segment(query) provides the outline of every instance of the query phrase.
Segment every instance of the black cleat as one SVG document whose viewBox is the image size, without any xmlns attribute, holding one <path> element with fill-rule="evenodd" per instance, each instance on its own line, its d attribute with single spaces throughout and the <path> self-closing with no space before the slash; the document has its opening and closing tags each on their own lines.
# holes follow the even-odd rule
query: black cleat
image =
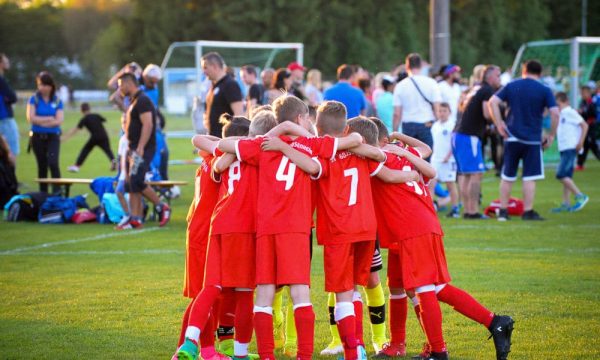
<svg viewBox="0 0 600 360">
<path fill-rule="evenodd" d="M 513 329 L 514 324 L 514 320 L 509 316 L 499 315 L 495 315 L 489 328 L 487 329 L 491 332 L 490 338 L 493 338 L 494 344 L 496 351 L 496 360 L 507 360 L 509 354 L 511 350 L 511 337 Z"/>
<path fill-rule="evenodd" d="M 536 211 L 532 209 L 533 210 L 525 211 L 522 216 L 522 220 L 535 221 L 541 221 L 546 220 L 538 214 Z"/>
<path fill-rule="evenodd" d="M 421 357 L 422 360 L 448 360 L 448 353 L 446 352 L 432 352 L 426 357 Z"/>
<path fill-rule="evenodd" d="M 498 221 L 506 221 L 510 219 L 508 212 L 508 210 L 506 209 L 498 208 L 500 209 L 496 209 L 496 217 Z"/>
</svg>

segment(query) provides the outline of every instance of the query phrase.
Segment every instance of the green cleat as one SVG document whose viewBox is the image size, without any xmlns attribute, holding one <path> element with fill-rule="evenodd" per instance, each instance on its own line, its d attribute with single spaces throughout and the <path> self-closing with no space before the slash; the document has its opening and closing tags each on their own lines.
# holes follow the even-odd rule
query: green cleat
<svg viewBox="0 0 600 360">
<path fill-rule="evenodd" d="M 198 347 L 196 343 L 195 343 L 191 340 L 187 338 L 186 337 L 185 341 L 180 347 L 177 352 L 177 359 L 182 360 L 197 360 L 198 358 Z"/>
<path fill-rule="evenodd" d="M 227 356 L 232 357 L 234 356 L 234 340 L 232 339 L 226 339 L 228 340 L 219 341 L 217 350 L 218 352 Z"/>
</svg>

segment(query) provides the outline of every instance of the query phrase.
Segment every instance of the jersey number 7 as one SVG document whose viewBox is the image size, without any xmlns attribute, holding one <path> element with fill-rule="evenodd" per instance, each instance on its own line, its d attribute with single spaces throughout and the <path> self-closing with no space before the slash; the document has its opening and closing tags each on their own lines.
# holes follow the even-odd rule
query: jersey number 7
<svg viewBox="0 0 600 360">
<path fill-rule="evenodd" d="M 344 177 L 351 177 L 351 189 L 349 198 L 348 202 L 348 206 L 356 205 L 357 201 L 357 197 L 358 179 L 358 172 L 357 168 L 350 168 L 344 170 Z"/>
</svg>

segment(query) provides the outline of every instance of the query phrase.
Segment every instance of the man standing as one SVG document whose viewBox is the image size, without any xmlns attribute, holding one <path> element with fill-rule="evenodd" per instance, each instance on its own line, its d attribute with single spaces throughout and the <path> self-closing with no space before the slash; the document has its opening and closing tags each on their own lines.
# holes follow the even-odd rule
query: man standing
<svg viewBox="0 0 600 360">
<path fill-rule="evenodd" d="M 468 219 L 480 219 L 484 217 L 479 211 L 479 195 L 481 191 L 481 181 L 485 168 L 483 160 L 482 138 L 484 137 L 487 123 L 491 118 L 488 108 L 488 100 L 500 86 L 500 68 L 494 65 L 490 65 L 485 68 L 483 75 L 483 80 L 480 87 L 471 97 L 467 99 L 463 114 L 454 131 L 453 138 L 453 150 L 457 165 L 459 191 L 464 207 L 463 218 Z"/>
<path fill-rule="evenodd" d="M 293 62 L 287 65 L 287 69 L 291 72 L 292 86 L 289 92 L 293 95 L 301 99 L 302 100 L 306 100 L 307 98 L 304 93 L 304 89 L 303 85 L 304 81 L 304 76 L 306 68 L 297 62 Z"/>
<path fill-rule="evenodd" d="M 19 134 L 17 125 L 13 115 L 12 104 L 16 103 L 17 99 L 16 93 L 14 91 L 8 84 L 4 76 L 5 71 L 10 70 L 10 63 L 8 57 L 4 54 L 0 52 L 0 135 L 5 137 L 10 149 L 12 156 L 16 157 L 19 153 Z"/>
<path fill-rule="evenodd" d="M 216 52 L 211 52 L 204 55 L 201 60 L 202 69 L 206 75 L 212 82 L 212 87 L 209 92 L 206 99 L 205 126 L 209 131 L 211 136 L 221 137 L 222 131 L 222 125 L 219 121 L 220 116 L 225 113 L 235 116 L 243 116 L 243 99 L 241 90 L 237 82 L 232 77 L 228 75 L 225 69 L 225 63 L 222 57 Z"/>
<path fill-rule="evenodd" d="M 437 83 L 431 78 L 426 75 L 423 66 L 423 62 L 419 54 L 411 53 L 406 57 L 405 64 L 409 76 L 398 83 L 394 90 L 393 99 L 394 108 L 393 125 L 394 131 L 398 131 L 399 126 L 402 122 L 402 132 L 406 135 L 417 139 L 432 147 L 433 143 L 431 132 L 431 127 L 435 121 L 441 99 L 440 91 Z"/>
<path fill-rule="evenodd" d="M 324 94 L 324 100 L 333 100 L 341 102 L 346 106 L 347 112 L 347 116 L 349 119 L 360 115 L 365 115 L 367 105 L 365 97 L 361 90 L 352 86 L 351 81 L 355 71 L 351 65 L 343 64 L 338 67 L 337 72 L 338 83 L 326 90 Z"/>
<path fill-rule="evenodd" d="M 145 183 L 145 175 L 148 170 L 156 149 L 155 129 L 156 123 L 156 109 L 152 101 L 140 88 L 136 77 L 131 73 L 125 73 L 118 78 L 119 91 L 130 98 L 130 104 L 126 114 L 125 130 L 129 145 L 126 164 L 126 183 L 130 196 L 129 202 L 131 215 L 129 221 L 123 223 L 116 228 L 120 230 L 125 229 L 139 228 L 143 226 L 143 212 L 142 195 L 152 201 L 159 215 L 160 226 L 164 226 L 170 218 L 170 209 L 167 204 L 161 203 L 155 191 Z"/>
<path fill-rule="evenodd" d="M 523 220 L 544 220 L 533 208 L 535 189 L 535 181 L 544 178 L 542 147 L 547 148 L 552 145 L 557 129 L 559 117 L 559 111 L 552 93 L 550 89 L 539 81 L 542 71 L 542 64 L 534 59 L 523 63 L 522 78 L 511 82 L 490 98 L 488 106 L 490 113 L 501 136 L 505 139 L 504 162 L 502 170 L 500 188 L 500 198 L 501 206 L 497 215 L 499 221 L 509 220 L 507 208 L 512 186 L 517 178 L 517 172 L 520 160 L 523 160 L 522 169 L 524 213 Z M 542 142 L 542 117 L 545 109 L 549 109 L 551 118 L 551 131 Z M 506 102 L 509 109 L 506 123 L 502 120 L 500 109 L 500 102 Z"/>
<path fill-rule="evenodd" d="M 443 69 L 442 74 L 443 80 L 438 83 L 442 100 L 450 105 L 451 114 L 449 120 L 455 125 L 458 118 L 458 104 L 459 104 L 462 92 L 460 84 L 461 74 L 461 69 L 458 65 L 450 64 Z"/>
<path fill-rule="evenodd" d="M 263 85 L 257 82 L 257 75 L 256 68 L 251 65 L 246 65 L 241 67 L 240 74 L 241 78 L 244 83 L 248 88 L 248 93 L 246 99 L 246 113 L 249 114 L 251 113 L 252 109 L 263 104 L 263 101 L 265 89 Z"/>
</svg>

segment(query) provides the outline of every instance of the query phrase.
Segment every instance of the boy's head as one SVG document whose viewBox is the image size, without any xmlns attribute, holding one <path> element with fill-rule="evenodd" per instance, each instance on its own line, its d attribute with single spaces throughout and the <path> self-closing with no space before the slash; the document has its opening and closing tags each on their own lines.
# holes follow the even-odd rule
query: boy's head
<svg viewBox="0 0 600 360">
<path fill-rule="evenodd" d="M 561 109 L 569 105 L 569 100 L 567 94 L 564 92 L 557 92 L 555 96 L 555 98 L 558 104 Z"/>
<path fill-rule="evenodd" d="M 85 102 L 84 102 L 80 105 L 80 109 L 83 114 L 90 112 L 90 107 L 89 103 Z"/>
<path fill-rule="evenodd" d="M 275 115 L 272 111 L 263 110 L 255 114 L 251 121 L 249 129 L 249 136 L 254 137 L 260 135 L 264 135 L 278 124 Z"/>
<path fill-rule="evenodd" d="M 222 114 L 219 120 L 222 125 L 223 123 L 222 134 L 223 138 L 234 136 L 248 136 L 250 124 L 250 120 L 242 116 L 232 116 L 228 114 Z"/>
<path fill-rule="evenodd" d="M 377 126 L 374 122 L 363 116 L 358 116 L 353 118 L 348 121 L 348 125 L 351 132 L 356 132 L 360 134 L 363 138 L 365 143 L 374 146 L 378 146 L 378 141 L 379 135 Z"/>
<path fill-rule="evenodd" d="M 253 121 L 253 120 L 256 115 L 257 114 L 262 111 L 268 111 L 273 112 L 273 109 L 271 105 L 267 104 L 263 105 L 261 105 L 252 109 L 250 112 L 249 117 L 250 115 L 250 120 Z"/>
<path fill-rule="evenodd" d="M 282 123 L 285 121 L 291 121 L 303 127 L 308 130 L 313 126 L 308 118 L 308 106 L 300 99 L 292 95 L 285 94 L 279 97 L 273 102 L 272 106 L 278 123 Z"/>
<path fill-rule="evenodd" d="M 582 98 L 587 99 L 591 98 L 592 94 L 591 88 L 590 87 L 586 85 L 581 87 L 581 94 Z"/>
<path fill-rule="evenodd" d="M 346 121 L 347 113 L 346 107 L 343 103 L 336 101 L 325 101 L 318 107 L 316 117 L 316 124 L 319 135 L 344 136 L 347 132 L 347 125 Z"/>
<path fill-rule="evenodd" d="M 439 120 L 442 122 L 444 122 L 448 120 L 451 113 L 450 105 L 446 102 L 442 102 L 439 106 Z"/>
<path fill-rule="evenodd" d="M 389 132 L 386 126 L 379 118 L 373 117 L 369 117 L 369 120 L 373 122 L 376 126 L 378 131 L 378 141 L 379 147 L 383 147 L 389 143 Z"/>
</svg>

